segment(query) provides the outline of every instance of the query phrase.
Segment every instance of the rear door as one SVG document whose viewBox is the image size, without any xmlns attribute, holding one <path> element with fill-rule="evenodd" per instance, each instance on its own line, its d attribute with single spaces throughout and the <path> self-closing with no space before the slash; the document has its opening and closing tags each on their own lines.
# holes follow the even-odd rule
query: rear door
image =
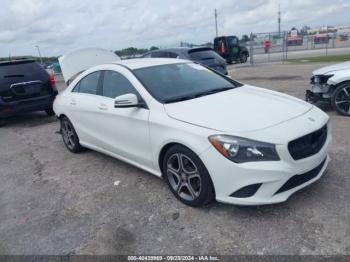
<svg viewBox="0 0 350 262">
<path fill-rule="evenodd" d="M 81 141 L 89 144 L 94 145 L 100 146 L 99 140 L 100 132 L 99 128 L 96 125 L 97 110 L 96 107 L 96 101 L 98 98 L 97 91 L 99 86 L 101 82 L 101 71 L 97 71 L 87 75 L 83 78 L 76 84 L 68 98 L 69 99 L 68 104 L 69 108 L 68 112 L 70 113 L 69 117 L 73 124 Z"/>
<path fill-rule="evenodd" d="M 11 102 L 31 98 L 46 96 L 52 94 L 53 90 L 49 82 L 49 75 L 39 64 L 34 61 L 27 60 L 25 61 L 17 61 L 2 63 L 0 63 L 0 98 L 5 102 Z"/>
</svg>

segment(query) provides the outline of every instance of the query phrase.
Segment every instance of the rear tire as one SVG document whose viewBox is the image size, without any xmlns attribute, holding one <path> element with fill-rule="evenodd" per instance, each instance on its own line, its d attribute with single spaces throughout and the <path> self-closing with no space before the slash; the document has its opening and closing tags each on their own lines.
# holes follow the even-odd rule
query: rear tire
<svg viewBox="0 0 350 262">
<path fill-rule="evenodd" d="M 6 125 L 6 119 L 0 118 L 0 127 L 2 127 Z"/>
<path fill-rule="evenodd" d="M 245 53 L 241 53 L 239 59 L 240 63 L 246 63 L 248 58 L 247 54 Z"/>
<path fill-rule="evenodd" d="M 336 88 L 332 96 L 331 101 L 332 106 L 339 114 L 347 116 L 350 116 L 350 83 L 343 83 Z"/>
<path fill-rule="evenodd" d="M 162 170 L 164 177 L 170 189 L 177 199 L 178 199 L 183 203 L 190 206 L 202 206 L 209 203 L 214 200 L 215 196 L 213 184 L 209 174 L 203 163 L 195 153 L 186 147 L 179 145 L 174 145 L 165 153 Z"/>
<path fill-rule="evenodd" d="M 79 140 L 79 138 L 72 124 L 68 118 L 63 116 L 60 120 L 61 126 L 60 130 L 62 135 L 63 141 L 68 150 L 72 152 L 73 153 L 78 153 L 84 150 L 84 148 L 80 145 Z"/>
<path fill-rule="evenodd" d="M 56 114 L 55 113 L 53 109 L 54 108 L 48 108 L 50 109 L 46 109 L 45 111 L 48 116 L 52 116 Z"/>
</svg>

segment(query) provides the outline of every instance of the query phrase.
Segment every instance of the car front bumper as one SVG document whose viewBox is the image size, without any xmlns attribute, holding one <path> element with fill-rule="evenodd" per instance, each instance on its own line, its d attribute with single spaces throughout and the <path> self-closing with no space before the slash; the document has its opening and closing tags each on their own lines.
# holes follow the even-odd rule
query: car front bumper
<svg viewBox="0 0 350 262">
<path fill-rule="evenodd" d="M 327 152 L 332 138 L 329 134 L 322 148 L 318 153 L 303 159 L 295 160 L 290 156 L 287 145 L 277 145 L 276 147 L 281 159 L 280 161 L 272 161 L 250 162 L 237 164 L 224 157 L 213 147 L 211 147 L 200 155 L 201 158 L 208 170 L 214 185 L 217 201 L 227 203 L 241 205 L 257 205 L 272 204 L 286 201 L 293 193 L 318 180 L 324 173 L 330 160 Z M 237 198 L 235 193 L 239 193 Z"/>
</svg>

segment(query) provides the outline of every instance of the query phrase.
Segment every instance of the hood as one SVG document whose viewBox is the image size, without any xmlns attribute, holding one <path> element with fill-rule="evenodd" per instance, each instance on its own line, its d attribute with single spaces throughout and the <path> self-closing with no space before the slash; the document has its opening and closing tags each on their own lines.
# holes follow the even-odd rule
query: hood
<svg viewBox="0 0 350 262">
<path fill-rule="evenodd" d="M 172 118 L 195 125 L 224 132 L 235 133 L 258 130 L 270 127 L 301 115 L 312 109 L 312 105 L 293 97 L 276 92 L 260 88 L 245 85 L 234 89 L 193 99 L 175 103 L 163 104 L 168 115 Z"/>
<path fill-rule="evenodd" d="M 326 74 L 330 72 L 343 70 L 350 69 L 350 61 L 342 63 L 341 63 L 329 66 L 324 67 L 317 70 L 313 71 L 313 75 L 322 75 Z"/>
<path fill-rule="evenodd" d="M 99 48 L 82 48 L 68 53 L 63 56 L 59 57 L 59 62 L 62 72 L 63 77 L 66 83 L 78 74 L 94 66 L 110 63 L 121 60 L 116 54 L 111 51 Z"/>
</svg>

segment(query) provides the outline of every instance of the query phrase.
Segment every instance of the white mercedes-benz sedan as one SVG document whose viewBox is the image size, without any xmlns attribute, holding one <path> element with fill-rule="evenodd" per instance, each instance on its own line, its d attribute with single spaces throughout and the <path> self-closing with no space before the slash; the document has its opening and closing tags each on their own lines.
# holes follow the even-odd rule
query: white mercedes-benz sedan
<svg viewBox="0 0 350 262">
<path fill-rule="evenodd" d="M 193 62 L 177 59 L 136 59 L 112 62 L 108 57 L 84 67 L 79 56 L 70 55 L 60 58 L 61 65 L 65 79 L 80 73 L 56 99 L 54 103 L 54 110 L 61 123 L 61 131 L 64 142 L 69 151 L 76 153 L 86 148 L 98 151 L 134 165 L 164 179 L 175 196 L 184 203 L 193 206 L 203 205 L 215 199 L 221 202 L 243 205 L 258 205 L 282 202 L 295 192 L 319 179 L 325 171 L 329 161 L 327 152 L 331 139 L 328 116 L 318 108 L 299 99 L 273 91 L 243 84 Z"/>
</svg>

